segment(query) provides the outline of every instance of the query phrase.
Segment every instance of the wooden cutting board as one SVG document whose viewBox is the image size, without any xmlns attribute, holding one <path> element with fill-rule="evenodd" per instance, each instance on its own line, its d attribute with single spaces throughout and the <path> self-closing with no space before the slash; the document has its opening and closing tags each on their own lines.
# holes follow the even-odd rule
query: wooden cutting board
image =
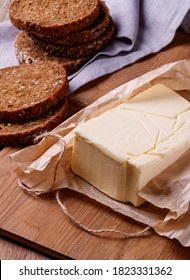
<svg viewBox="0 0 190 280">
<path fill-rule="evenodd" d="M 56 200 L 54 194 L 51 194 L 38 197 L 25 191 L 18 186 L 17 178 L 12 169 L 10 164 L 9 155 L 16 150 L 12 148 L 3 148 L 0 153 L 0 234 L 7 237 L 20 242 L 52 257 L 64 259 L 64 258 L 85 259 L 190 259 L 190 250 L 180 245 L 176 240 L 172 240 L 158 235 L 152 230 L 148 231 L 143 237 L 125 239 L 113 234 L 102 234 L 92 235 L 79 228 L 69 219 L 65 215 Z M 190 38 L 182 32 L 178 32 L 174 41 L 170 46 L 159 53 L 148 57 L 140 61 L 113 74 L 94 81 L 83 87 L 71 96 L 70 105 L 71 103 L 70 114 L 91 103 L 98 98 L 114 88 L 128 81 L 160 66 L 166 63 L 186 58 L 190 58 L 189 48 Z M 69 191 L 64 191 L 64 201 L 70 212 L 83 224 L 93 229 L 110 228 L 115 228 L 121 231 L 132 233 L 143 229 L 144 225 L 137 223 L 130 219 L 118 214 L 94 201 L 82 195 Z"/>
<path fill-rule="evenodd" d="M 0 226 L 2 235 L 6 236 L 34 248 L 55 258 L 94 259 L 186 259 L 190 259 L 190 252 L 189 248 L 184 248 L 176 241 L 161 237 L 156 234 L 151 230 L 142 237 L 125 239 L 114 234 L 92 235 L 80 229 L 68 219 L 57 204 L 54 194 L 38 197 L 19 188 L 17 180 L 10 166 L 8 155 L 14 150 L 6 147 L 1 153 L 0 162 L 1 169 L 0 173 L 1 197 Z M 130 219 L 118 214 L 94 201 L 89 199 L 82 195 L 69 191 L 64 191 L 64 201 L 70 212 L 83 224 L 93 229 L 110 228 L 115 228 L 121 231 L 133 233 L 144 228 L 144 226 Z"/>
</svg>

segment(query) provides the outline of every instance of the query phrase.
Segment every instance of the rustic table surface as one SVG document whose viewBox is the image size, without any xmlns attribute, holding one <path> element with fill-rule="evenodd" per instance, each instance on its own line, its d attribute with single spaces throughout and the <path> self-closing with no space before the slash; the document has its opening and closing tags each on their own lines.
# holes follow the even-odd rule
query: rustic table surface
<svg viewBox="0 0 190 280">
<path fill-rule="evenodd" d="M 8 225 L 6 214 L 3 217 L 7 226 L 8 230 L 1 228 L 0 231 L 1 236 L 0 243 L 0 259 L 22 259 L 26 259 L 73 258 L 80 259 L 103 258 L 108 255 L 110 259 L 190 259 L 190 250 L 181 246 L 177 241 L 168 239 L 164 237 L 159 236 L 152 231 L 145 238 L 121 240 L 117 240 L 108 237 L 107 239 L 97 236 L 92 236 L 88 233 L 84 233 L 74 225 L 67 218 L 63 219 L 68 236 L 68 240 L 64 238 L 59 246 L 63 249 L 59 255 L 59 249 L 53 250 L 40 245 L 40 242 L 35 241 L 35 238 L 26 236 L 22 237 L 13 228 L 11 234 L 11 217 Z M 190 42 L 190 36 L 179 29 L 171 44 L 157 54 L 150 55 L 145 58 L 110 75 L 108 75 L 90 83 L 77 90 L 72 96 L 71 104 L 74 104 L 72 109 L 76 110 L 80 109 L 80 104 L 89 104 L 114 88 L 143 74 L 165 64 L 183 59 L 190 59 L 190 54 L 189 50 Z M 8 155 L 13 151 L 11 148 L 4 148 L 0 153 L 1 176 L 0 183 L 2 189 L 6 183 L 9 189 L 16 190 L 16 181 L 14 175 L 9 173 L 7 162 Z M 129 221 L 124 220 L 120 215 L 115 215 L 103 207 L 96 203 L 92 203 L 92 211 L 97 215 L 104 215 L 113 222 L 119 225 L 124 229 L 138 229 L 139 225 Z M 0 21 L 4 21 L 9 19 L 8 12 L 8 5 L 10 1 L 4 0 L 0 0 Z M 39 231 L 40 233 L 40 216 L 39 219 L 39 229 L 36 228 L 28 221 L 31 230 L 38 231 L 38 236 L 36 240 L 40 240 Z M 53 207 L 51 199 L 47 199 L 41 207 Z M 67 195 L 68 199 L 80 201 L 80 196 L 75 197 L 68 193 Z M 106 243 L 105 256 L 103 252 L 99 253 L 96 251 Z M 90 207 L 88 199 L 83 199 L 83 207 Z M 21 198 L 24 207 L 29 207 L 24 205 L 25 197 L 17 193 Z M 118 254 L 112 253 L 113 243 Z M 63 242 L 71 244 L 69 247 Z M 71 235 L 75 235 L 75 238 L 72 239 Z M 11 190 L 9 196 L 11 202 Z M 6 181 L 7 176 L 11 179 Z M 73 200 L 73 205 L 77 204 Z M 77 211 L 74 207 L 72 211 Z M 84 209 L 81 210 L 81 216 Z M 32 201 L 32 203 L 39 203 Z M 4 170 L 2 167 L 3 162 Z"/>
</svg>

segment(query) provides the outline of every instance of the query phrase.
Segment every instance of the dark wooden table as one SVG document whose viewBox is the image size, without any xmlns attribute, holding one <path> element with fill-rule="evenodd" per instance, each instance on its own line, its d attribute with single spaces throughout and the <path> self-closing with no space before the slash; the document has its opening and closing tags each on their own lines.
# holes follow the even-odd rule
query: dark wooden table
<svg viewBox="0 0 190 280">
<path fill-rule="evenodd" d="M 82 104 L 89 104 L 109 91 L 118 86 L 140 76 L 145 73 L 165 64 L 183 59 L 190 59 L 190 36 L 186 34 L 179 28 L 171 44 L 156 54 L 150 55 L 145 58 L 110 75 L 101 78 L 86 85 L 79 89 L 72 95 L 72 99 Z M 33 244 L 29 242 L 25 242 L 21 244 L 19 239 L 7 234 L 1 231 L 0 248 L 0 259 L 16 259 L 14 260 L 23 259 L 44 259 L 53 258 L 53 254 L 50 254 L 38 246 L 33 246 Z M 189 248 L 184 248 L 177 242 L 159 236 L 154 233 L 151 233 L 150 242 L 160 243 L 163 248 L 167 248 L 166 251 L 159 252 L 159 246 L 154 246 L 155 254 L 150 255 L 150 258 L 154 258 L 155 255 L 157 259 L 190 259 L 190 252 Z M 0 0 L 0 21 L 8 20 L 8 3 L 11 1 Z M 140 252 L 140 248 L 138 248 L 135 258 L 142 257 L 142 253 L 138 255 L 138 249 Z M 5 147 L 5 151 L 1 151 L 1 155 L 8 153 Z M 118 256 L 118 258 L 122 259 L 122 256 Z"/>
</svg>

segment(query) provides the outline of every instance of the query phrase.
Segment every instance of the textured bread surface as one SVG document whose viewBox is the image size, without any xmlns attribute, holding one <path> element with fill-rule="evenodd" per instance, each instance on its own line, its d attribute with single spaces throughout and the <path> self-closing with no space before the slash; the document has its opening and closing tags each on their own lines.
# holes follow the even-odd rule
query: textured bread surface
<svg viewBox="0 0 190 280">
<path fill-rule="evenodd" d="M 48 112 L 53 107 L 57 106 L 58 102 L 64 98 L 68 91 L 68 81 L 65 69 L 57 63 L 47 62 L 39 62 L 32 64 L 25 64 L 17 66 L 8 67 L 0 70 L 0 97 L 1 95 L 0 104 L 0 121 L 3 122 L 20 122 L 18 121 L 33 119 Z"/>
<path fill-rule="evenodd" d="M 50 61 L 59 63 L 60 65 L 64 67 L 68 75 L 69 75 L 75 72 L 90 59 L 85 57 L 75 59 L 63 57 L 58 57 L 50 54 L 46 51 L 40 48 L 39 45 L 34 42 L 25 32 L 21 31 L 17 36 L 16 38 L 15 45 L 15 51 L 16 57 L 20 64 L 25 63 L 31 63 L 41 61 Z"/>
<path fill-rule="evenodd" d="M 97 39 L 93 41 L 88 43 L 80 44 L 76 46 L 61 45 L 55 44 L 47 44 L 47 43 L 40 40 L 34 35 L 33 34 L 31 35 L 34 42 L 49 53 L 54 55 L 56 56 L 60 56 L 74 58 L 78 58 L 87 56 L 91 56 L 95 54 L 102 49 L 110 42 L 114 35 L 115 29 L 115 25 L 112 19 L 110 19 L 110 23 L 108 27 L 104 33 Z"/>
<path fill-rule="evenodd" d="M 77 32 L 72 32 L 67 35 L 67 33 L 65 36 L 57 37 L 53 34 L 50 36 L 44 36 L 40 34 L 36 33 L 34 33 L 35 36 L 43 41 L 48 43 L 59 44 L 68 45 L 72 46 L 89 42 L 99 38 L 106 30 L 110 22 L 110 15 L 109 10 L 105 3 L 104 2 L 99 0 L 100 10 L 100 14 L 96 20 L 93 24 L 87 27 L 87 28 Z"/>
<path fill-rule="evenodd" d="M 48 115 L 44 116 L 32 121 L 28 121 L 17 123 L 0 123 L 0 145 L 5 146 L 17 146 L 29 144 L 32 144 L 35 138 L 39 135 L 45 132 L 52 130 L 62 122 L 64 121 L 67 116 L 68 112 L 68 107 L 67 98 L 65 97 L 58 105 L 54 110 L 50 110 L 47 114 Z"/>
<path fill-rule="evenodd" d="M 81 30 L 87 27 L 93 23 L 99 15 L 99 4 L 98 0 L 53 0 L 55 1 L 47 0 L 12 0 L 9 10 L 10 18 L 13 25 L 19 29 L 24 30 L 30 32 L 34 32 L 46 35 L 54 33 L 58 36 L 65 33 L 73 32 Z"/>
</svg>

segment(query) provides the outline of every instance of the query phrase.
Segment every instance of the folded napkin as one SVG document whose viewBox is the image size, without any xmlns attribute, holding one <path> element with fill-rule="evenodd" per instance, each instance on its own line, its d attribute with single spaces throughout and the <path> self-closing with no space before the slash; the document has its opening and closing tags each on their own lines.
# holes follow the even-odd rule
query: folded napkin
<svg viewBox="0 0 190 280">
<path fill-rule="evenodd" d="M 189 32 L 189 20 L 190 0 L 182 0 L 178 1 L 174 0 L 142 0 L 105 0 L 106 3 L 110 10 L 111 15 L 117 27 L 117 31 L 116 36 L 112 42 L 103 50 L 97 54 L 83 67 L 76 73 L 69 77 L 70 83 L 70 92 L 72 92 L 84 84 L 92 80 L 120 69 L 152 53 L 156 53 L 171 42 L 178 27 L 182 25 L 185 31 Z M 18 64 L 18 63 L 15 57 L 14 46 L 15 37 L 18 32 L 16 28 L 11 25 L 10 21 L 0 24 L 0 68 Z"/>
</svg>

